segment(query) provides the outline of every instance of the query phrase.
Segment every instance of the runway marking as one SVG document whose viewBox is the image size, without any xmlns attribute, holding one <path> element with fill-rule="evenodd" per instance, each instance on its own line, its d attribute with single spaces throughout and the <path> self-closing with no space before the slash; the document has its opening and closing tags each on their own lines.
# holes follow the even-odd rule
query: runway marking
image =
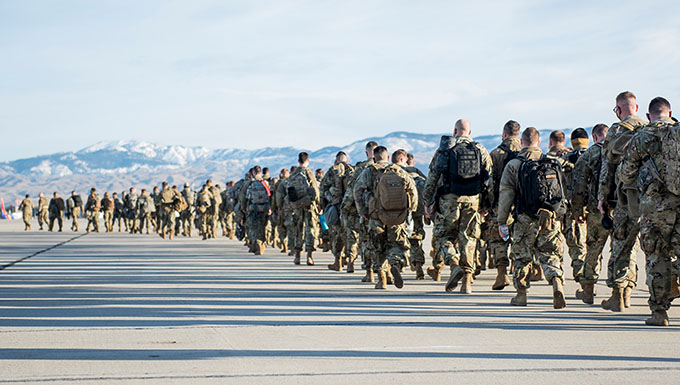
<svg viewBox="0 0 680 385">
<path fill-rule="evenodd" d="M 74 237 L 44 249 L 36 252 L 32 254 L 21 258 L 9 263 L 0 266 L 0 270 L 3 270 L 28 259 L 56 248 L 63 245 L 89 234 L 89 233 L 85 232 Z"/>
</svg>

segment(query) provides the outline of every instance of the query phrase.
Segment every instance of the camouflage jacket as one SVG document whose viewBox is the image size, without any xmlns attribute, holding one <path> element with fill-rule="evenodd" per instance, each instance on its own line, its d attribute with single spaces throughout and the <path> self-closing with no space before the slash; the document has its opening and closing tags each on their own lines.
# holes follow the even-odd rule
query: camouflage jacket
<svg viewBox="0 0 680 385">
<path fill-rule="evenodd" d="M 572 201 L 572 212 L 576 218 L 585 214 L 584 210 L 586 209 L 591 212 L 597 211 L 598 200 L 597 196 L 602 158 L 602 143 L 596 143 L 590 147 L 580 156 L 576 162 L 571 176 L 573 192 Z"/>
<path fill-rule="evenodd" d="M 506 165 L 501 178 L 498 202 L 499 202 L 498 209 L 497 220 L 499 224 L 506 224 L 516 200 L 516 193 L 519 186 L 519 172 L 523 161 L 527 159 L 533 160 L 538 159 L 542 156 L 542 152 L 540 148 L 534 146 L 523 148 L 517 158 L 512 160 Z"/>
<path fill-rule="evenodd" d="M 566 147 L 562 145 L 556 145 L 552 147 L 551 147 L 547 153 L 546 154 L 547 156 L 558 157 L 560 158 L 572 151 L 572 149 L 568 147 Z"/>
<path fill-rule="evenodd" d="M 492 207 L 495 212 L 498 204 L 498 196 L 494 196 L 499 190 L 500 182 L 504 167 L 506 163 L 506 158 L 509 153 L 506 149 L 519 152 L 522 149 L 520 139 L 517 137 L 510 137 L 503 140 L 504 141 L 489 154 L 492 161 L 492 181 L 493 185 L 492 190 L 494 193 L 493 201 L 491 201 Z"/>
<path fill-rule="evenodd" d="M 43 196 L 39 198 L 38 209 L 39 211 L 44 212 L 42 211 L 47 211 L 48 209 L 49 202 L 47 198 Z"/>
<path fill-rule="evenodd" d="M 354 197 L 354 186 L 357 180 L 365 168 L 375 163 L 372 158 L 370 160 L 359 162 L 354 166 L 354 169 L 349 179 L 342 201 L 341 206 L 341 212 L 346 216 L 353 215 L 351 214 L 357 215 L 355 202 Z"/>
<path fill-rule="evenodd" d="M 438 187 L 442 185 L 445 177 L 435 166 L 437 158 L 443 153 L 440 147 L 435 153 L 431 162 L 427 179 L 423 193 L 424 205 L 429 206 L 433 204 Z M 479 149 L 482 157 L 481 162 L 482 169 L 486 171 L 486 179 L 481 182 L 486 188 L 486 192 L 489 202 L 493 201 L 493 194 L 491 189 L 492 183 L 492 161 L 486 149 L 481 144 L 474 142 Z M 457 197 L 457 201 L 462 202 L 475 202 L 479 201 L 479 195 L 474 196 L 463 196 Z M 461 143 L 473 142 L 472 138 L 465 136 L 455 137 L 455 143 L 452 148 Z"/>
<path fill-rule="evenodd" d="M 641 127 L 645 126 L 646 122 L 641 118 L 635 115 L 632 115 L 625 118 L 620 122 L 612 124 L 605 138 L 602 142 L 602 163 L 600 173 L 598 192 L 598 200 L 603 201 L 612 200 L 616 186 L 616 169 L 620 163 L 625 152 L 626 144 L 624 140 L 631 131 L 636 131 Z"/>
<path fill-rule="evenodd" d="M 34 208 L 34 204 L 30 198 L 25 198 L 21 203 L 18 208 L 23 211 L 25 213 L 32 213 Z"/>
<path fill-rule="evenodd" d="M 378 174 L 380 170 L 389 166 L 391 164 L 387 161 L 379 161 L 364 168 L 355 183 L 352 191 L 357 210 L 360 215 L 365 216 L 369 215 L 368 204 L 369 200 L 373 193 L 378 178 Z M 399 168 L 398 174 L 406 181 L 406 189 L 410 200 L 409 205 L 412 211 L 416 210 L 418 202 L 418 193 L 415 183 L 409 173 L 401 168 Z"/>
<path fill-rule="evenodd" d="M 324 206 L 328 204 L 337 205 L 341 203 L 344 197 L 348 182 L 349 173 L 351 173 L 351 168 L 345 163 L 339 163 L 332 166 L 326 173 L 322 179 L 320 187 L 320 192 L 322 197 L 325 202 Z"/>
<path fill-rule="evenodd" d="M 561 156 L 563 163 L 563 168 L 565 179 L 566 186 L 565 190 L 566 196 L 568 201 L 571 202 L 573 198 L 573 175 L 575 164 L 578 160 L 588 148 L 587 146 L 576 146 L 573 150 L 568 152 Z"/>
<path fill-rule="evenodd" d="M 669 194 L 668 184 L 673 183 L 678 184 L 678 180 L 664 180 L 663 176 L 677 174 L 677 165 L 667 163 L 664 158 L 678 158 L 677 154 L 668 155 L 664 153 L 664 148 L 661 137 L 671 130 L 680 130 L 680 126 L 669 118 L 661 118 L 651 123 L 643 129 L 637 131 L 629 143 L 626 153 L 617 172 L 617 178 L 625 185 L 637 183 L 638 189 L 642 195 L 651 194 Z M 680 143 L 675 143 L 671 148 L 676 151 Z M 672 166 L 675 172 L 665 169 Z"/>
</svg>

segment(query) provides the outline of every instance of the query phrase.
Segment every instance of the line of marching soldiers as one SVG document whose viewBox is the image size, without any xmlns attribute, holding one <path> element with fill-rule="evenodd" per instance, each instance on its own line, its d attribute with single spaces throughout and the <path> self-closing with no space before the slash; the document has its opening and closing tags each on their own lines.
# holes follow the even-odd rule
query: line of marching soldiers
<svg viewBox="0 0 680 385">
<path fill-rule="evenodd" d="M 622 313 L 630 304 L 630 295 L 637 282 L 637 250 L 641 242 L 645 255 L 651 317 L 645 321 L 647 325 L 668 326 L 667 312 L 673 299 L 680 296 L 678 280 L 680 241 L 680 129 L 667 100 L 658 96 L 650 102 L 646 120 L 636 115 L 638 108 L 635 95 L 624 91 L 617 96 L 614 112 L 619 120 L 610 127 L 601 123 L 592 127 L 592 146 L 585 128 L 571 131 L 571 147 L 567 147 L 563 131 L 551 132 L 548 154 L 541 153 L 539 131 L 531 126 L 523 129 L 512 119 L 503 126 L 503 142 L 490 153 L 471 138 L 470 122 L 462 119 L 456 122 L 453 136 L 444 136 L 432 159 L 427 177 L 414 166 L 413 157 L 402 149 L 392 152 L 372 141 L 366 144 L 366 160 L 350 166 L 346 153 L 338 151 L 334 164 L 326 172 L 309 170 L 309 154 L 300 152 L 296 166 L 282 170 L 278 178 L 270 178 L 256 165 L 233 188 L 236 227 L 239 239 L 257 256 L 271 243 L 293 257 L 293 262 L 299 265 L 304 251 L 307 265 L 314 265 L 313 253 L 319 242 L 335 256 L 330 270 L 354 273 L 357 257 L 362 256 L 363 282 L 375 282 L 375 289 L 386 289 L 389 284 L 402 289 L 404 268 L 409 266 L 417 279 L 431 278 L 440 282 L 444 267 L 450 267 L 444 290 L 470 294 L 475 277 L 488 266 L 496 268 L 497 275 L 492 290 L 501 290 L 513 283 L 516 293 L 510 304 L 526 307 L 531 282 L 546 279 L 553 289 L 553 308 L 565 308 L 563 255 L 566 248 L 571 258 L 572 276 L 580 285 L 575 298 L 593 305 L 605 244 L 611 240 L 606 282 L 612 294 L 600 304 L 604 309 Z M 424 224 L 433 223 L 431 265 L 425 269 Z"/>
</svg>

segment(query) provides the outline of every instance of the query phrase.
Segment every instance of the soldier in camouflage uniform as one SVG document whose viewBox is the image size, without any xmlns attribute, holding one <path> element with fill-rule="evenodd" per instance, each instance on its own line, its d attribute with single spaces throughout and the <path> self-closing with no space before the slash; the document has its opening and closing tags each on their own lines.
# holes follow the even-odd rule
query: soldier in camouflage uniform
<svg viewBox="0 0 680 385">
<path fill-rule="evenodd" d="M 111 198 L 108 192 L 105 192 L 104 196 L 101 201 L 101 209 L 103 213 L 104 225 L 106 232 L 113 232 L 113 214 L 115 206 L 114 202 Z"/>
<path fill-rule="evenodd" d="M 513 282 L 517 292 L 516 296 L 511 300 L 511 304 L 517 306 L 527 306 L 527 291 L 530 286 L 530 279 L 533 261 L 538 259 L 548 281 L 553 287 L 553 305 L 556 310 L 567 306 L 564 297 L 563 282 L 562 256 L 564 249 L 559 217 L 553 211 L 542 209 L 538 211 L 538 220 L 525 213 L 520 213 L 516 216 L 512 229 Z M 497 220 L 499 224 L 499 235 L 506 240 L 510 235 L 508 218 L 512 207 L 515 206 L 520 194 L 525 192 L 519 187 L 520 170 L 524 162 L 528 160 L 536 160 L 542 158 L 542 153 L 539 147 L 540 141 L 540 134 L 534 127 L 528 127 L 522 134 L 521 143 L 523 148 L 517 158 L 508 162 L 502 174 L 499 191 L 499 201 Z"/>
<path fill-rule="evenodd" d="M 235 183 L 233 187 L 229 191 L 229 197 L 233 200 L 234 204 L 234 222 L 235 234 L 238 240 L 241 241 L 245 238 L 245 232 L 243 227 L 245 218 L 240 201 L 240 193 L 244 184 L 250 177 L 251 169 L 244 176 L 244 177 Z"/>
<path fill-rule="evenodd" d="M 113 224 L 115 227 L 116 221 L 118 226 L 118 232 L 121 232 L 121 222 L 123 222 L 124 212 L 124 200 L 115 192 L 111 195 L 114 202 Z M 124 192 L 122 192 L 123 196 L 124 198 Z"/>
<path fill-rule="evenodd" d="M 29 194 L 26 194 L 25 199 L 20 203 L 19 208 L 22 212 L 22 216 L 25 227 L 25 231 L 29 231 L 31 226 L 30 221 L 33 215 L 34 205 L 31 199 Z"/>
<path fill-rule="evenodd" d="M 416 280 L 424 280 L 423 266 L 425 263 L 425 256 L 423 248 L 423 241 L 425 238 L 425 214 L 423 194 L 427 177 L 419 169 L 415 167 L 415 162 L 413 154 L 406 154 L 406 164 L 403 168 L 407 171 L 414 181 L 418 192 L 418 204 L 416 210 L 411 214 L 412 229 L 409 235 L 410 251 L 410 262 L 411 270 L 416 272 Z M 398 159 L 392 159 L 393 163 L 400 163 Z M 429 225 L 429 218 L 427 220 Z"/>
<path fill-rule="evenodd" d="M 251 241 L 252 246 L 251 251 L 256 255 L 262 255 L 265 249 L 266 243 L 265 229 L 267 218 L 271 212 L 270 200 L 271 192 L 268 184 L 263 178 L 260 166 L 256 166 L 252 168 L 254 177 L 248 184 L 245 195 L 243 199 L 246 203 L 247 211 L 246 227 L 248 232 L 248 237 Z"/>
<path fill-rule="evenodd" d="M 150 195 L 151 200 L 153 201 L 154 211 L 150 216 L 151 222 L 153 225 L 153 229 L 155 233 L 160 233 L 160 228 L 162 220 L 162 214 L 160 209 L 161 205 L 161 201 L 160 190 L 158 186 L 154 186 L 151 194 Z"/>
<path fill-rule="evenodd" d="M 150 227 L 154 226 L 157 211 L 154 197 L 148 194 L 147 189 L 142 189 L 138 202 L 139 214 L 139 228 L 138 230 L 141 235 L 146 227 L 146 234 L 148 234 L 152 231 Z M 160 229 L 156 226 L 154 228 L 157 233 L 160 234 Z M 158 200 L 160 204 L 160 195 L 158 192 Z"/>
<path fill-rule="evenodd" d="M 680 146 L 680 126 L 671 117 L 670 103 L 662 97 L 656 97 L 650 103 L 647 116 L 651 123 L 633 136 L 617 173 L 620 182 L 625 185 L 636 184 L 641 194 L 639 207 L 641 216 L 640 229 L 642 247 L 646 257 L 647 284 L 650 294 L 648 302 L 653 315 L 645 321 L 647 325 L 658 326 L 669 326 L 668 311 L 672 302 L 671 289 L 677 286 L 677 257 L 680 253 L 680 157 L 678 150 Z"/>
<path fill-rule="evenodd" d="M 582 154 L 575 163 L 572 176 L 573 194 L 571 205 L 572 217 L 578 222 L 586 225 L 586 255 L 584 260 L 582 274 L 579 282 L 582 288 L 577 291 L 576 296 L 587 304 L 593 304 L 595 292 L 595 285 L 598 281 L 602 257 L 602 251 L 610 234 L 602 225 L 603 216 L 597 208 L 597 195 L 602 158 L 602 142 L 609 129 L 604 123 L 593 126 L 592 136 L 595 143 Z"/>
<path fill-rule="evenodd" d="M 278 237 L 277 242 L 282 253 L 288 253 L 288 239 L 287 228 L 285 224 L 286 217 L 285 216 L 285 212 L 283 207 L 285 194 L 283 194 L 284 183 L 285 179 L 289 177 L 290 174 L 288 169 L 285 168 L 280 171 L 278 180 L 274 185 L 272 189 L 272 223 L 276 228 L 276 233 Z"/>
<path fill-rule="evenodd" d="M 354 185 L 353 193 L 357 211 L 364 219 L 368 220 L 368 231 L 369 246 L 367 250 L 371 258 L 373 271 L 378 274 L 379 279 L 375 286 L 376 289 L 386 289 L 388 268 L 393 276 L 393 282 L 397 288 L 403 287 L 403 281 L 400 272 L 408 259 L 410 246 L 406 229 L 406 214 L 401 224 L 385 224 L 381 217 L 377 207 L 381 205 L 378 195 L 379 180 L 390 172 L 401 178 L 407 199 L 405 210 L 411 213 L 417 206 L 418 193 L 415 183 L 409 174 L 399 165 L 388 163 L 389 155 L 386 148 L 378 145 L 374 150 L 374 163 L 364 168 Z M 402 150 L 404 166 L 406 159 L 406 152 Z M 375 204 L 371 204 L 373 200 Z"/>
<path fill-rule="evenodd" d="M 323 252 L 327 252 L 331 250 L 331 238 L 330 230 L 324 230 L 321 228 L 317 217 L 318 236 L 319 246 Z M 320 185 L 325 175 L 324 170 L 320 168 L 315 170 L 314 175 L 318 185 Z M 323 200 L 323 196 L 320 196 L 320 200 L 319 204 L 321 209 L 326 206 Z"/>
<path fill-rule="evenodd" d="M 628 203 L 638 202 L 637 189 L 634 185 L 628 186 L 620 184 L 616 177 L 616 170 L 621 161 L 631 137 L 640 128 L 647 124 L 645 120 L 635 115 L 638 109 L 635 95 L 627 91 L 619 94 L 616 99 L 615 113 L 621 121 L 612 125 L 603 142 L 602 155 L 603 155 L 598 192 L 598 208 L 602 214 L 609 214 L 613 208 L 613 218 L 614 226 L 611 236 L 611 253 L 607 267 L 607 286 L 612 287 L 612 295 L 601 303 L 602 307 L 607 310 L 622 312 L 629 303 L 630 294 L 637 281 L 637 265 L 636 256 L 639 243 L 638 236 L 640 227 L 638 218 L 630 215 Z"/>
<path fill-rule="evenodd" d="M 127 194 L 125 204 L 128 221 L 128 225 L 129 233 L 132 234 L 138 231 L 139 224 L 138 221 L 138 202 L 139 196 L 134 187 L 130 187 L 129 194 Z"/>
<path fill-rule="evenodd" d="M 96 193 L 96 188 L 93 187 L 87 200 L 85 207 L 86 216 L 88 220 L 86 227 L 86 232 L 90 232 L 90 228 L 91 224 L 94 232 L 99 232 L 99 213 L 101 206 L 100 201 Z"/>
<path fill-rule="evenodd" d="M 354 263 L 356 256 L 360 253 L 364 261 L 363 267 L 366 271 L 366 275 L 362 278 L 362 282 L 374 282 L 374 277 L 370 255 L 366 252 L 368 241 L 368 230 L 367 226 L 368 222 L 357 211 L 353 192 L 355 183 L 365 168 L 374 163 L 373 154 L 374 149 L 379 145 L 373 141 L 369 141 L 365 147 L 366 161 L 359 162 L 352 168 L 354 169 L 348 183 L 347 188 L 341 206 L 341 216 L 346 228 L 347 234 L 345 241 L 345 247 L 349 250 L 350 256 L 350 263 Z"/>
<path fill-rule="evenodd" d="M 230 198 L 230 191 L 234 186 L 234 181 L 228 181 L 222 194 L 221 222 L 223 230 L 223 235 L 230 239 L 234 239 L 235 230 L 234 217 L 234 200 Z"/>
<path fill-rule="evenodd" d="M 187 208 L 180 213 L 180 223 L 182 227 L 182 234 L 185 236 L 191 237 L 194 220 L 195 213 L 196 199 L 196 192 L 191 189 L 188 183 L 185 183 L 181 194 L 187 204 Z"/>
<path fill-rule="evenodd" d="M 173 239 L 174 231 L 175 214 L 177 210 L 177 204 L 181 199 L 181 195 L 176 188 L 170 188 L 167 182 L 162 182 L 162 188 L 160 192 L 161 199 L 160 200 L 161 205 L 159 209 L 161 212 L 161 223 L 159 226 L 159 234 L 164 240 L 167 236 L 171 241 Z"/>
<path fill-rule="evenodd" d="M 462 119 L 455 122 L 454 137 L 443 136 L 440 147 L 434 154 L 423 194 L 426 212 L 434 216 L 433 237 L 437 239 L 436 249 L 436 258 L 451 267 L 451 273 L 445 288 L 447 292 L 453 291 L 462 278 L 461 293 L 470 294 L 475 266 L 475 253 L 477 241 L 481 236 L 481 222 L 489 207 L 492 169 L 491 159 L 486 149 L 480 144 L 472 140 L 470 124 L 467 120 Z M 470 170 L 470 175 L 462 175 L 461 169 Z"/>
<path fill-rule="evenodd" d="M 209 225 L 208 229 L 209 233 L 209 238 L 216 238 L 218 228 L 219 212 L 219 208 L 221 204 L 221 192 L 219 186 L 212 184 L 212 180 L 208 179 L 206 182 L 211 193 L 212 199 L 213 199 L 212 204 L 208 211 L 208 219 Z"/>
<path fill-rule="evenodd" d="M 48 199 L 44 195 L 43 193 L 39 193 L 38 212 L 38 216 L 39 230 L 43 230 L 43 223 L 46 227 L 48 225 L 49 211 L 48 209 L 49 203 Z"/>
<path fill-rule="evenodd" d="M 300 264 L 300 258 L 303 247 L 307 253 L 307 265 L 315 265 L 312 256 L 315 247 L 315 243 L 318 233 L 318 215 L 319 195 L 318 184 L 313 172 L 308 168 L 309 162 L 309 155 L 305 152 L 301 152 L 298 157 L 298 166 L 288 179 L 288 184 L 286 198 L 294 209 L 293 217 L 295 221 L 294 228 L 294 249 L 295 253 L 294 264 Z M 291 195 L 291 190 L 296 190 L 297 199 Z"/>
<path fill-rule="evenodd" d="M 325 209 L 331 206 L 339 207 L 343 199 L 351 169 L 347 163 L 348 159 L 345 152 L 341 151 L 336 154 L 336 156 L 334 164 L 323 177 L 320 186 L 320 192 L 325 204 L 323 205 Z M 334 263 L 328 265 L 328 269 L 336 271 L 342 271 L 342 266 L 347 263 L 351 257 L 345 247 L 346 232 L 342 222 L 330 226 L 329 230 L 331 243 L 331 251 L 334 256 Z M 353 259 L 351 269 L 353 271 Z"/>
<path fill-rule="evenodd" d="M 578 159 L 587 149 L 589 144 L 588 133 L 582 128 L 578 128 L 571 132 L 571 142 L 573 150 L 562 156 L 564 163 L 564 171 L 566 186 L 565 192 L 567 197 L 567 212 L 563 220 L 562 227 L 571 260 L 572 272 L 575 281 L 579 283 L 583 272 L 583 268 L 586 252 L 586 236 L 587 232 L 585 223 L 580 223 L 576 221 L 572 215 L 571 204 L 573 197 L 573 172 L 574 166 Z"/>
<path fill-rule="evenodd" d="M 209 219 L 207 214 L 208 210 L 212 204 L 213 200 L 207 184 L 204 184 L 201 189 L 196 198 L 196 205 L 197 219 L 199 222 L 199 233 L 204 241 L 208 238 L 208 233 L 210 224 Z"/>
<path fill-rule="evenodd" d="M 510 260 L 508 255 L 509 241 L 503 240 L 500 236 L 498 230 L 497 213 L 500 183 L 503 171 L 508 162 L 516 157 L 521 150 L 520 135 L 520 126 L 518 122 L 510 120 L 503 126 L 502 142 L 498 147 L 491 151 L 490 156 L 492 160 L 493 173 L 493 200 L 491 203 L 492 212 L 486 218 L 487 232 L 482 234 L 487 241 L 487 248 L 489 256 L 497 270 L 497 276 L 491 290 L 502 290 L 511 283 L 508 274 L 508 268 L 510 265 Z M 512 226 L 514 219 L 511 215 L 507 218 L 508 226 Z"/>
<path fill-rule="evenodd" d="M 82 198 L 73 190 L 71 195 L 67 201 L 67 219 L 70 215 L 72 222 L 71 231 L 77 232 L 79 229 L 78 219 L 83 211 L 84 210 Z"/>
</svg>

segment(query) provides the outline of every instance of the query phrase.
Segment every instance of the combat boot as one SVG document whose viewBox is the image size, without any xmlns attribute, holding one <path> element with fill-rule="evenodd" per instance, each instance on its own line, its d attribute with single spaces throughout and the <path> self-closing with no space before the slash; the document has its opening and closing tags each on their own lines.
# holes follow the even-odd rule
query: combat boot
<svg viewBox="0 0 680 385">
<path fill-rule="evenodd" d="M 393 276 L 393 282 L 396 288 L 400 289 L 403 288 L 403 279 L 401 275 L 401 269 L 398 263 L 397 264 L 393 264 L 390 269 Z"/>
<path fill-rule="evenodd" d="M 301 251 L 296 251 L 294 255 L 294 264 L 296 265 L 300 265 Z"/>
<path fill-rule="evenodd" d="M 449 279 L 446 284 L 445 287 L 446 292 L 450 292 L 454 290 L 455 289 L 457 285 L 459 280 L 465 275 L 464 271 L 457 265 L 453 265 L 451 268 L 451 273 Z"/>
<path fill-rule="evenodd" d="M 473 274 L 471 273 L 465 273 L 462 280 L 460 292 L 462 294 L 470 294 L 472 293 L 471 288 L 471 286 L 473 278 Z"/>
<path fill-rule="evenodd" d="M 488 268 L 490 269 L 497 268 L 497 266 L 495 264 L 494 258 L 490 257 L 488 259 Z"/>
<path fill-rule="evenodd" d="M 367 268 L 365 276 L 363 277 L 361 281 L 363 282 L 367 282 L 371 283 L 374 282 L 374 275 L 372 270 L 368 269 Z"/>
<path fill-rule="evenodd" d="M 630 301 L 632 293 L 632 287 L 630 286 L 628 286 L 623 289 L 623 302 L 624 308 L 630 308 Z"/>
<path fill-rule="evenodd" d="M 527 306 L 527 290 L 524 288 L 518 288 L 516 294 L 516 296 L 512 298 L 510 304 L 514 306 Z"/>
<path fill-rule="evenodd" d="M 580 299 L 586 304 L 592 305 L 594 302 L 594 284 L 592 283 L 581 283 L 583 289 L 582 292 L 581 297 Z"/>
<path fill-rule="evenodd" d="M 505 266 L 497 266 L 497 276 L 495 281 L 493 285 L 492 286 L 492 290 L 502 290 L 511 283 L 510 279 L 507 273 L 507 267 Z"/>
<path fill-rule="evenodd" d="M 601 306 L 603 309 L 608 310 L 615 312 L 623 312 L 625 308 L 623 304 L 623 290 L 617 287 L 613 287 L 611 297 L 602 301 Z"/>
<path fill-rule="evenodd" d="M 441 279 L 441 269 L 437 269 L 436 267 L 428 267 L 427 269 L 427 273 L 433 280 L 434 281 L 440 281 Z"/>
<path fill-rule="evenodd" d="M 307 259 L 306 263 L 308 266 L 312 266 L 314 265 L 314 261 L 312 257 L 312 251 L 308 251 L 307 254 Z"/>
<path fill-rule="evenodd" d="M 562 278 L 555 277 L 552 282 L 553 290 L 553 305 L 554 309 L 561 309 L 566 307 L 566 303 L 564 295 Z"/>
<path fill-rule="evenodd" d="M 386 273 L 386 283 L 389 284 L 393 284 L 393 277 L 392 273 L 388 270 Z"/>
<path fill-rule="evenodd" d="M 354 263 L 353 261 L 349 261 L 347 264 L 346 272 L 349 273 L 354 273 Z"/>
<path fill-rule="evenodd" d="M 416 280 L 424 280 L 424 273 L 422 268 L 422 264 L 418 262 L 414 263 L 414 269 L 416 273 Z"/>
<path fill-rule="evenodd" d="M 530 274 L 529 281 L 534 282 L 541 281 L 545 279 L 544 273 L 540 265 L 536 264 L 532 264 L 532 270 Z"/>
<path fill-rule="evenodd" d="M 680 297 L 680 287 L 678 284 L 678 276 L 673 275 L 672 278 L 671 285 L 671 289 L 669 295 L 669 299 L 672 300 Z"/>
<path fill-rule="evenodd" d="M 263 255 L 263 254 L 265 250 L 265 244 L 262 242 L 258 241 L 255 247 L 255 255 Z"/>
<path fill-rule="evenodd" d="M 651 317 L 645 320 L 645 324 L 651 326 L 669 326 L 669 318 L 665 310 L 657 310 L 653 311 Z"/>
<path fill-rule="evenodd" d="M 378 281 L 375 286 L 375 289 L 387 289 L 387 283 L 386 272 L 384 271 L 380 271 L 378 274 Z"/>
<path fill-rule="evenodd" d="M 284 243 L 281 250 L 281 253 L 288 253 L 288 248 L 286 243 Z"/>
<path fill-rule="evenodd" d="M 329 270 L 338 271 L 342 271 L 342 267 L 341 262 L 339 257 L 335 257 L 334 262 L 333 264 L 329 264 L 327 265 Z"/>
</svg>

